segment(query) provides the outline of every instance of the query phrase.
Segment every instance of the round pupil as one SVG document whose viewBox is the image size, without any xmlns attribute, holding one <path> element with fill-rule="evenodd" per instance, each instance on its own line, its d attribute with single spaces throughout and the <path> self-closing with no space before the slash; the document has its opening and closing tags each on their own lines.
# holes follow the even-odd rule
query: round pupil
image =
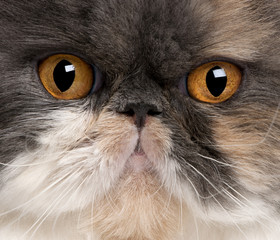
<svg viewBox="0 0 280 240">
<path fill-rule="evenodd" d="M 65 92 L 66 91 L 70 88 L 74 81 L 75 77 L 75 68 L 73 64 L 66 60 L 61 60 L 56 66 L 53 73 L 53 77 L 56 84 L 58 88 L 61 92 Z"/>
<path fill-rule="evenodd" d="M 227 82 L 227 76 L 223 68 L 222 68 L 218 66 L 214 66 L 207 74 L 206 79 L 206 83 L 209 90 L 212 95 L 216 97 L 220 96 L 224 90 L 226 86 Z"/>
</svg>

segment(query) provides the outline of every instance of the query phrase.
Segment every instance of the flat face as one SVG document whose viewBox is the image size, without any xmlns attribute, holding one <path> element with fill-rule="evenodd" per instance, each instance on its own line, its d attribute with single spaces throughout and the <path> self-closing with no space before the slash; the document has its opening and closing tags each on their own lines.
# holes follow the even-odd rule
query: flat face
<svg viewBox="0 0 280 240">
<path fill-rule="evenodd" d="M 61 216 L 70 217 L 73 232 L 96 239 L 178 239 L 186 232 L 190 215 L 207 222 L 227 223 L 231 225 L 258 221 L 273 212 L 278 216 L 280 171 L 280 115 L 279 111 L 280 95 L 280 72 L 279 3 L 273 0 L 267 1 L 202 0 L 108 1 L 95 0 L 89 1 L 48 1 L 0 1 L 0 223 L 0 228 L 9 230 L 15 221 L 26 239 L 37 236 L 42 228 L 58 232 L 63 221 Z M 211 102 L 193 96 L 192 91 L 201 91 L 198 95 L 211 96 Z M 28 221 L 14 220 L 21 212 Z M 196 76 L 193 89 L 189 85 L 192 75 Z M 57 218 L 57 224 L 47 225 Z M 229 91 L 233 94 L 224 97 Z"/>
</svg>

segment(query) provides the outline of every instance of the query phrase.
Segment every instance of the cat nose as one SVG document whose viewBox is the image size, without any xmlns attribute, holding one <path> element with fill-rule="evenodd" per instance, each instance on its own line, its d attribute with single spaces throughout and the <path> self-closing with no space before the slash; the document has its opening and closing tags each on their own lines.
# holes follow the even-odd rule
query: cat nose
<svg viewBox="0 0 280 240">
<path fill-rule="evenodd" d="M 133 117 L 135 125 L 136 125 L 138 129 L 140 129 L 144 127 L 145 125 L 147 115 L 148 116 L 154 116 L 158 115 L 162 113 L 162 110 L 158 107 L 156 105 L 144 103 L 128 103 L 124 108 L 122 111 L 117 111 L 120 113 Z"/>
</svg>

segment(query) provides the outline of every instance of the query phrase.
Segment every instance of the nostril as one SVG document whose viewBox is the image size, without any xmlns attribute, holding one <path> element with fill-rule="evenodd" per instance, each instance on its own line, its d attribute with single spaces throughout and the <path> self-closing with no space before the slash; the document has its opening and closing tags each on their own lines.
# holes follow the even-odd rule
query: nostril
<svg viewBox="0 0 280 240">
<path fill-rule="evenodd" d="M 147 113 L 147 115 L 154 116 L 160 115 L 162 112 L 157 110 L 149 110 Z"/>
<path fill-rule="evenodd" d="M 140 129 L 145 125 L 147 116 L 155 116 L 160 114 L 163 112 L 159 111 L 162 109 L 158 109 L 156 105 L 154 105 L 143 103 L 129 103 L 131 104 L 127 104 L 121 111 L 117 111 L 120 113 L 133 118 L 136 126 Z"/>
<path fill-rule="evenodd" d="M 135 113 L 133 109 L 129 109 L 129 110 L 122 111 L 121 113 L 127 115 L 127 116 L 131 116 L 131 117 L 135 115 Z"/>
<path fill-rule="evenodd" d="M 128 109 L 130 110 L 121 111 L 120 113 L 124 114 L 128 116 L 133 116 L 136 115 L 134 114 L 139 115 L 137 110 L 136 112 L 132 109 Z M 162 112 L 160 111 L 152 110 L 148 110 L 146 114 L 152 116 L 160 115 Z"/>
</svg>

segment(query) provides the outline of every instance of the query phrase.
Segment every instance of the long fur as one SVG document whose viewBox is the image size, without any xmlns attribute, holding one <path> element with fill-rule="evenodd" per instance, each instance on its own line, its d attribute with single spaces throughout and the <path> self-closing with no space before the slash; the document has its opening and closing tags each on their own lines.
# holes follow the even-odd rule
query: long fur
<svg viewBox="0 0 280 240">
<path fill-rule="evenodd" d="M 280 162 L 280 82 L 279 78 L 280 50 L 279 29 L 280 13 L 279 0 L 236 1 L 232 0 L 160 0 L 152 1 L 90 0 L 79 2 L 70 0 L 54 1 L 13 1 L 0 1 L 0 196 L 0 239 L 19 240 L 67 240 L 77 239 L 98 240 L 155 240 L 278 240 L 280 232 Z M 95 66 L 102 76 L 102 84 L 99 90 L 82 99 L 65 101 L 53 98 L 42 86 L 38 73 L 38 66 L 46 57 L 59 53 L 72 54 Z M 202 103 L 191 98 L 183 87 L 188 73 L 200 65 L 212 61 L 227 61 L 236 65 L 242 70 L 242 82 L 237 92 L 227 101 L 217 104 Z M 149 108 L 141 126 L 137 124 L 129 106 L 136 106 L 143 112 L 143 106 Z"/>
</svg>

